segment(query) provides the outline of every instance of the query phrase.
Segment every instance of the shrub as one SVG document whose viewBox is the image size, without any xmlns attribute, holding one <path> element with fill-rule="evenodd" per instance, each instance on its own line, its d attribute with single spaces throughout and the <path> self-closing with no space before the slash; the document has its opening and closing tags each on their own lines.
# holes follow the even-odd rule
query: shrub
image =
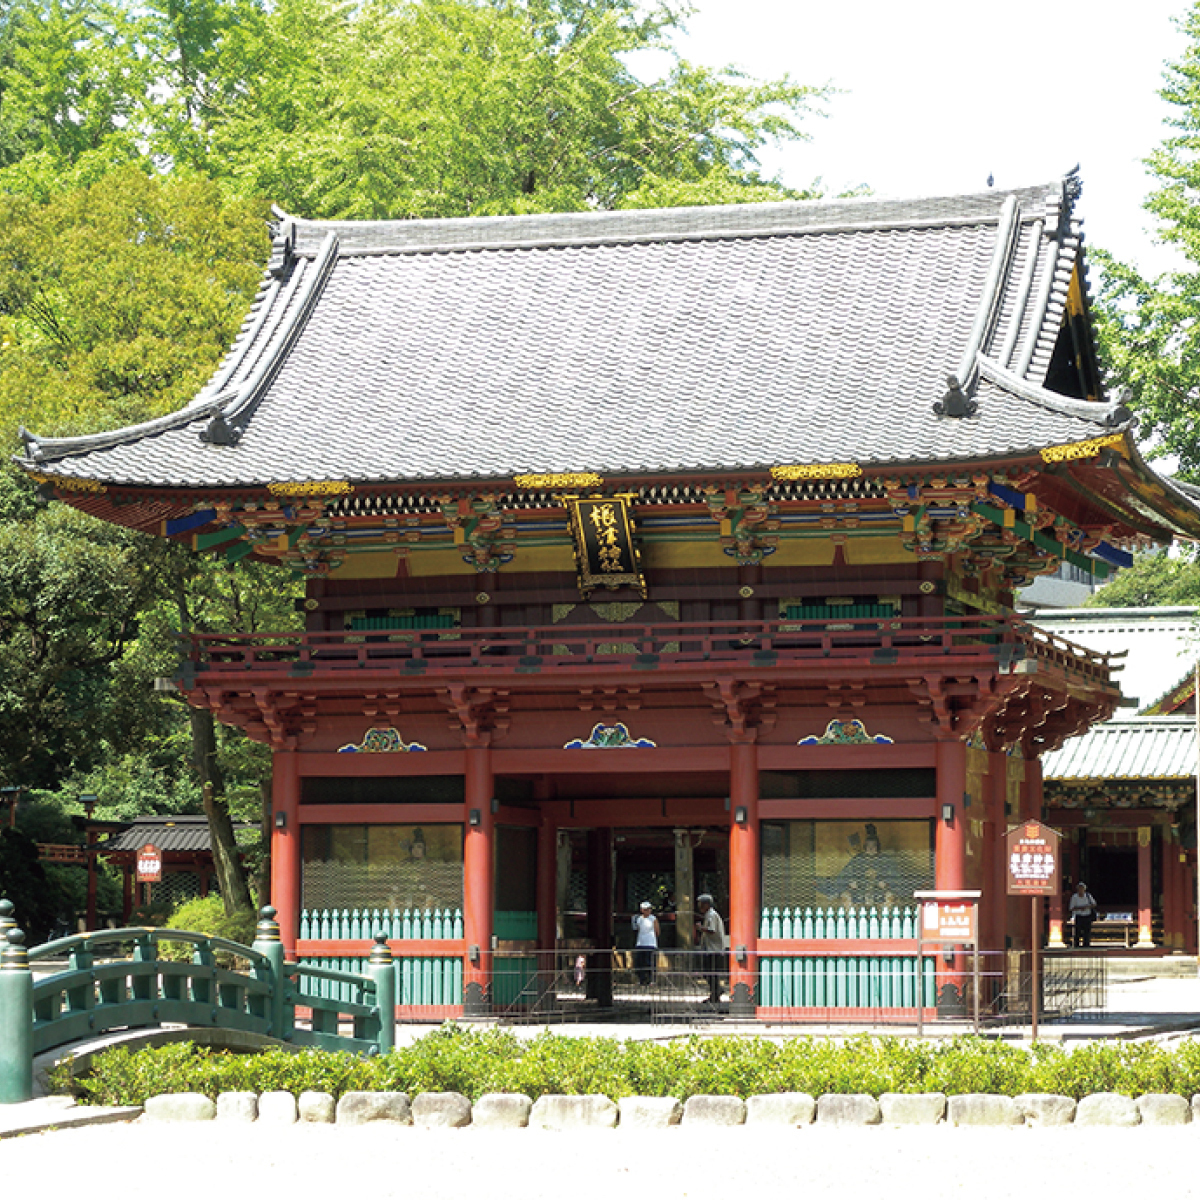
<svg viewBox="0 0 1200 1200">
<path fill-rule="evenodd" d="M 90 1103 L 141 1105 L 150 1094 L 193 1090 L 214 1097 L 221 1091 L 322 1090 L 338 1097 L 349 1090 L 458 1091 L 474 1100 L 486 1092 L 524 1092 L 535 1098 L 548 1093 L 671 1096 L 684 1100 L 695 1094 L 753 1095 L 795 1090 L 812 1094 L 944 1091 L 949 1094 L 980 1092 L 1013 1095 L 1027 1091 L 1049 1091 L 1078 1098 L 1100 1090 L 1135 1096 L 1148 1092 L 1171 1092 L 1189 1097 L 1200 1091 L 1200 1044 L 1186 1041 L 1172 1051 L 1147 1043 L 1094 1043 L 1069 1051 L 1042 1043 L 1029 1049 L 971 1036 L 932 1042 L 865 1035 L 844 1040 L 795 1037 L 777 1043 L 760 1037 L 686 1037 L 665 1043 L 556 1035 L 547 1031 L 527 1040 L 503 1030 L 475 1030 L 448 1025 L 386 1055 L 363 1059 L 343 1052 L 269 1050 L 255 1054 L 230 1054 L 186 1043 L 136 1051 L 118 1048 L 96 1056 L 90 1073 L 75 1084 Z M 69 1090 L 69 1078 L 61 1069 L 53 1079 L 56 1090 Z"/>
<path fill-rule="evenodd" d="M 207 897 L 188 900 L 177 907 L 164 923 L 164 928 L 190 931 L 221 938 L 248 946 L 255 938 L 256 915 L 249 909 L 239 910 L 232 915 L 226 915 L 223 901 L 219 895 L 211 894 Z M 160 957 L 176 961 L 191 961 L 193 950 L 191 942 L 168 942 L 160 944 Z M 233 956 L 217 956 L 221 965 L 230 965 L 226 960 Z"/>
</svg>

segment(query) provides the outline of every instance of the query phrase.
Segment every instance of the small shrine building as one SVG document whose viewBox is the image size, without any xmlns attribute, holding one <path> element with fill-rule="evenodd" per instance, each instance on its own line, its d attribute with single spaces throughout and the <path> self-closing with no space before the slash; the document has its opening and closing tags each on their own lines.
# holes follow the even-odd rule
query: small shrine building
<svg viewBox="0 0 1200 1200">
<path fill-rule="evenodd" d="M 135 427 L 65 440 L 26 434 L 22 466 L 62 500 L 92 514 L 221 557 L 279 563 L 306 579 L 302 634 L 193 636 L 178 683 L 188 700 L 273 747 L 273 897 L 289 952 L 308 957 L 362 956 L 380 924 L 412 976 L 401 1004 L 432 1015 L 500 1012 L 528 992 L 521 954 L 560 970 L 582 962 L 593 998 L 612 1000 L 614 959 L 644 898 L 662 915 L 664 948 L 691 949 L 697 895 L 710 892 L 727 925 L 730 1010 L 745 1015 L 930 1007 L 933 991 L 911 977 L 912 893 L 921 888 L 981 890 L 981 943 L 991 952 L 1028 943 L 1028 910 L 1005 899 L 1003 845 L 1008 824 L 1044 811 L 1040 756 L 1113 712 L 1120 696 L 1105 658 L 1014 616 L 1013 591 L 1065 561 L 1102 577 L 1138 546 L 1200 536 L 1196 493 L 1154 473 L 1137 450 L 1131 413 L 1103 393 L 1090 327 L 1076 178 L 1044 186 L 936 199 L 824 201 L 668 210 L 386 222 L 320 222 L 279 214 L 263 286 L 229 355 L 197 399 L 176 413 Z M 827 966 L 846 951 L 900 968 Z"/>
</svg>

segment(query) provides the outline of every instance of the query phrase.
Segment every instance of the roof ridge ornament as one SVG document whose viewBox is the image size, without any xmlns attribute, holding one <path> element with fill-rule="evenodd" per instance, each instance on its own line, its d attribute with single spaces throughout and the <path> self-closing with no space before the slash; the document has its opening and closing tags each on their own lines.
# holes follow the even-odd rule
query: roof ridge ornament
<svg viewBox="0 0 1200 1200">
<path fill-rule="evenodd" d="M 941 400 L 932 405 L 933 410 L 937 415 L 955 418 L 963 418 L 972 416 L 977 412 L 978 406 L 977 402 L 970 398 L 963 389 L 957 375 L 951 374 L 946 377 L 948 390 Z"/>
</svg>

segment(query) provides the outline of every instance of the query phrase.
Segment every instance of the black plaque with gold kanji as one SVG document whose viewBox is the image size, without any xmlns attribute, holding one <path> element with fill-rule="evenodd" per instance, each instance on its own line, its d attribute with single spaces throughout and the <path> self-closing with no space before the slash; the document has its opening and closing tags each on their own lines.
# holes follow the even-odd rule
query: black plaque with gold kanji
<svg viewBox="0 0 1200 1200">
<path fill-rule="evenodd" d="M 580 589 L 585 596 L 598 586 L 613 589 L 629 585 L 645 595 L 645 584 L 640 570 L 626 501 L 622 498 L 593 498 L 589 499 L 570 499 L 568 503 L 577 561 Z"/>
</svg>

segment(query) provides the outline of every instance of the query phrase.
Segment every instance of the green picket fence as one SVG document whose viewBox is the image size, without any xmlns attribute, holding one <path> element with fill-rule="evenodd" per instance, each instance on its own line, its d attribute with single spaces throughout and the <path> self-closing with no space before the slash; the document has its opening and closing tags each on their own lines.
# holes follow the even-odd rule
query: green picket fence
<svg viewBox="0 0 1200 1200">
<path fill-rule="evenodd" d="M 770 1008 L 834 1008 L 851 1009 L 916 1008 L 920 994 L 924 1006 L 932 1006 L 937 998 L 933 959 L 925 959 L 919 973 L 916 956 L 874 951 L 855 953 L 852 945 L 830 955 L 771 955 L 771 940 L 827 941 L 845 943 L 887 940 L 912 940 L 916 939 L 918 912 L 916 906 L 838 906 L 776 907 L 763 908 L 760 925 L 759 1006 Z"/>
<path fill-rule="evenodd" d="M 352 909 L 304 910 L 301 915 L 300 934 L 301 941 L 365 940 L 379 933 L 391 940 L 461 940 L 464 934 L 461 909 Z M 397 1003 L 403 1007 L 432 1007 L 453 1006 L 462 1004 L 463 966 L 462 956 L 405 955 L 395 960 Z M 507 1004 L 517 998 L 529 984 L 530 966 L 524 957 L 497 956 L 493 959 L 493 1002 Z M 493 935 L 499 940 L 536 940 L 537 912 L 501 911 L 493 914 Z M 355 956 L 309 955 L 302 960 L 312 966 L 335 971 L 361 971 L 365 960 Z M 310 982 L 312 996 L 337 1000 L 349 999 L 345 983 L 317 977 Z"/>
<path fill-rule="evenodd" d="M 379 932 L 390 940 L 436 940 L 459 939 L 463 938 L 463 919 L 461 909 L 446 908 L 417 909 L 306 909 L 301 912 L 299 934 L 301 941 L 342 940 L 371 940 Z"/>
<path fill-rule="evenodd" d="M 762 910 L 759 936 L 762 941 L 782 939 L 855 941 L 860 940 L 897 939 L 916 940 L 918 912 L 916 907 L 883 906 L 873 907 L 838 906 L 797 908 L 766 907 Z"/>
<path fill-rule="evenodd" d="M 935 963 L 928 956 L 923 961 L 919 988 L 916 956 L 890 955 L 855 955 L 851 954 L 836 956 L 760 956 L 758 1005 L 763 1008 L 912 1009 L 917 1007 L 918 989 L 923 1007 L 933 1007 L 936 1002 Z"/>
</svg>

